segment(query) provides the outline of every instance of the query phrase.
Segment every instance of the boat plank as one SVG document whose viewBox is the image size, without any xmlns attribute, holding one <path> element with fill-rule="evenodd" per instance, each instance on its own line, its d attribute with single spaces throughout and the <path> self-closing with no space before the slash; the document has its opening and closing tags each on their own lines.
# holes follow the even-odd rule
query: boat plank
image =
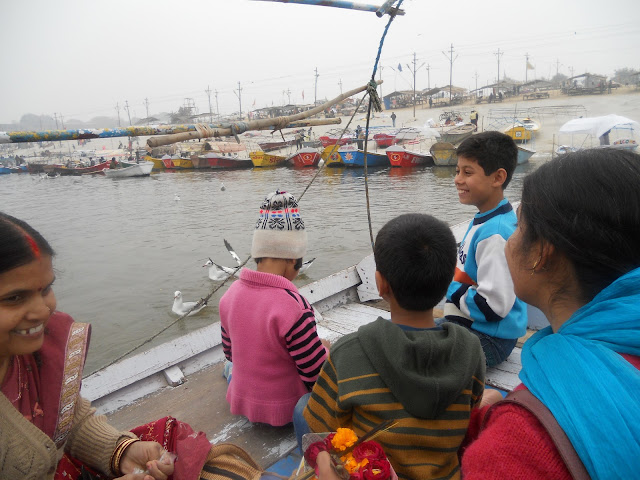
<svg viewBox="0 0 640 480">
<path fill-rule="evenodd" d="M 292 426 L 276 427 L 249 422 L 245 417 L 231 414 L 226 400 L 227 382 L 222 376 L 223 364 L 219 363 L 193 374 L 184 384 L 172 388 L 167 387 L 114 413 L 108 414 L 109 422 L 118 429 L 129 429 L 170 415 L 189 424 L 197 431 L 203 431 L 212 444 L 231 443 L 241 446 L 264 468 L 271 465 L 296 447 L 296 441 Z"/>
</svg>

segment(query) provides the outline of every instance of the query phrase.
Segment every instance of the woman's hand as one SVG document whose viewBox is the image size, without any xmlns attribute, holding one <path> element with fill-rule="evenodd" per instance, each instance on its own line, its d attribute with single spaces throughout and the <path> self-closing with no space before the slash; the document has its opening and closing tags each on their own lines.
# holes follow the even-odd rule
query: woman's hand
<svg viewBox="0 0 640 480">
<path fill-rule="evenodd" d="M 159 443 L 155 442 L 140 441 L 132 444 L 127 448 L 120 462 L 120 469 L 124 476 L 119 478 L 122 480 L 165 480 L 174 472 L 174 458 L 170 455 L 166 455 L 162 456 L 164 449 Z M 142 471 L 146 473 L 135 473 Z"/>
<path fill-rule="evenodd" d="M 317 463 L 317 468 L 318 476 L 319 480 L 341 480 L 334 468 L 332 462 L 330 455 L 327 451 L 323 451 L 318 453 L 316 461 Z"/>
</svg>

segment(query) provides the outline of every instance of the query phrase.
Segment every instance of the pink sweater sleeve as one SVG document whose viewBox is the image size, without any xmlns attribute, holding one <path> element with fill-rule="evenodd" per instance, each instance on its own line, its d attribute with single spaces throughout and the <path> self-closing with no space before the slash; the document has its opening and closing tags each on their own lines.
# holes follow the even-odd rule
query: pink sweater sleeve
<svg viewBox="0 0 640 480">
<path fill-rule="evenodd" d="M 319 376 L 323 364 L 326 359 L 327 355 L 326 349 L 321 342 L 317 332 L 315 318 L 313 309 L 306 299 L 296 292 L 286 290 L 301 306 L 301 314 L 299 318 L 285 334 L 285 340 L 288 351 L 295 363 L 299 376 L 310 391 Z"/>
</svg>

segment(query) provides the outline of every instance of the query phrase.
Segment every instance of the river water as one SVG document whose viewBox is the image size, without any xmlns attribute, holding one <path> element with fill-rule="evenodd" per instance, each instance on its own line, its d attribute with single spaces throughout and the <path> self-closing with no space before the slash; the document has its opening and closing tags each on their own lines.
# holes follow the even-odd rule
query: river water
<svg viewBox="0 0 640 480">
<path fill-rule="evenodd" d="M 44 180 L 36 175 L 0 175 L 1 210 L 29 222 L 47 238 L 57 253 L 54 263 L 57 277 L 54 288 L 58 301 L 58 309 L 72 315 L 77 321 L 90 322 L 94 330 L 85 374 L 92 372 L 143 342 L 178 318 L 171 311 L 174 291 L 181 290 L 186 301 L 194 301 L 207 295 L 218 284 L 208 278 L 207 268 L 202 267 L 208 257 L 223 265 L 235 266 L 222 241 L 227 239 L 243 260 L 249 255 L 253 230 L 260 204 L 267 193 L 280 188 L 299 196 L 318 171 L 278 168 L 218 171 L 161 172 L 145 178 L 111 179 L 103 176 L 65 177 Z M 354 264 L 371 253 L 363 169 L 322 169 L 300 203 L 302 217 L 308 230 L 309 245 L 307 258 L 317 257 L 312 267 L 294 282 L 299 286 L 314 281 Z M 467 220 L 475 213 L 475 208 L 459 204 L 453 181 L 455 167 L 427 167 L 416 169 L 369 168 L 369 197 L 374 235 L 384 223 L 400 213 L 415 212 L 429 213 L 451 224 Z M 156 345 L 218 320 L 218 300 L 226 288 L 222 288 L 199 314 L 180 321 L 143 348 Z M 512 201 L 519 200 L 523 176 L 550 158 L 550 148 L 544 147 L 526 164 L 518 167 L 505 195 Z M 596 98 L 597 105 L 615 100 L 621 108 L 593 114 L 615 113 L 636 117 L 640 94 Z M 251 260 L 247 266 L 256 268 Z"/>
</svg>

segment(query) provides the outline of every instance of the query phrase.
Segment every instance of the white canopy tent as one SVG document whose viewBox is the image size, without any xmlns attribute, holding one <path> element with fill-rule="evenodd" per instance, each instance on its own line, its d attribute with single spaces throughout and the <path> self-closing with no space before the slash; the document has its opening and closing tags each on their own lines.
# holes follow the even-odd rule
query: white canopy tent
<svg viewBox="0 0 640 480">
<path fill-rule="evenodd" d="M 565 134 L 589 134 L 598 138 L 607 133 L 614 128 L 624 128 L 632 130 L 640 130 L 640 123 L 625 117 L 613 114 L 599 117 L 578 118 L 569 121 L 560 128 L 559 132 Z"/>
</svg>

